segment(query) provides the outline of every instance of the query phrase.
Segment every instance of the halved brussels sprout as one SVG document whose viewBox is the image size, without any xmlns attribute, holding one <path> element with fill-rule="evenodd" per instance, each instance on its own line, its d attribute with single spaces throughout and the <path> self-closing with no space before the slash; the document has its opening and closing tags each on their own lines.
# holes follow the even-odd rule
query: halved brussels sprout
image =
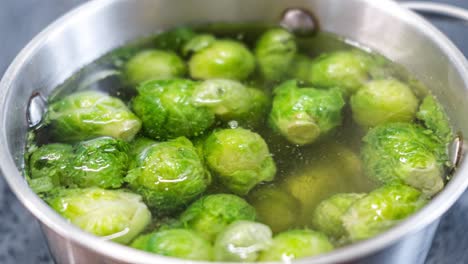
<svg viewBox="0 0 468 264">
<path fill-rule="evenodd" d="M 250 221 L 236 221 L 228 226 L 218 235 L 214 244 L 215 256 L 215 261 L 242 262 L 252 262 L 257 260 L 260 251 L 268 249 L 272 242 L 272 232 L 269 227 L 263 224 Z"/>
<path fill-rule="evenodd" d="M 269 122 L 271 127 L 285 137 L 289 142 L 299 145 L 306 145 L 314 142 L 321 136 L 326 134 L 333 129 L 341 124 L 342 120 L 342 110 L 345 104 L 343 97 L 340 91 L 335 89 L 327 90 L 322 90 L 311 88 L 299 88 L 296 80 L 286 82 L 275 88 L 271 112 L 269 118 Z"/>
<path fill-rule="evenodd" d="M 132 163 L 132 167 L 128 173 L 126 180 L 132 190 L 142 195 L 145 202 L 156 214 L 164 214 L 178 209 L 182 206 L 187 205 L 198 196 L 205 191 L 210 182 L 210 177 L 205 169 L 202 161 L 193 145 L 188 139 L 182 137 L 170 141 L 153 144 L 146 148 L 137 156 L 137 160 Z"/>
<path fill-rule="evenodd" d="M 360 125 L 364 127 L 372 127 L 383 124 L 393 122 L 411 122 L 415 117 L 419 102 L 419 101 L 408 86 L 396 80 L 391 79 L 387 80 L 380 80 L 369 82 L 361 88 L 352 96 L 350 101 L 354 120 Z"/>
<path fill-rule="evenodd" d="M 222 231 L 230 224 L 238 220 L 248 220 L 252 221 L 256 219 L 256 213 L 254 208 L 243 199 L 237 196 L 230 194 L 211 194 L 203 197 L 193 203 L 181 214 L 180 219 L 183 225 L 198 232 L 202 236 L 209 241 L 214 241 L 217 235 Z"/>
<path fill-rule="evenodd" d="M 177 79 L 171 80 L 157 80 L 146 82 L 141 85 L 137 88 L 138 94 L 133 100 L 132 107 L 135 112 L 143 121 L 143 130 L 146 135 L 154 139 L 169 139 L 182 136 L 189 137 L 195 137 L 203 134 L 214 122 L 214 114 L 206 108 L 198 106 L 194 104 L 192 98 L 196 83 L 189 80 Z"/>
<path fill-rule="evenodd" d="M 245 195 L 256 185 L 262 182 L 271 181 L 275 177 L 276 171 L 276 166 L 273 159 L 263 138 L 258 134 L 246 129 L 237 128 L 235 129 L 224 129 L 213 132 L 206 140 L 204 146 L 204 152 L 207 164 L 219 181 L 231 191 L 240 195 Z"/>
<path fill-rule="evenodd" d="M 281 81 L 286 75 L 297 50 L 297 48 L 294 35 L 283 29 L 278 28 L 276 29 L 271 29 L 262 34 L 255 47 L 255 55 L 259 65 L 260 71 L 265 79 L 271 81 Z"/>
<path fill-rule="evenodd" d="M 447 159 L 447 152 L 445 144 L 441 143 L 435 136 L 423 128 L 417 125 L 406 123 L 391 123 L 384 125 L 378 126 L 370 130 L 363 140 L 364 142 L 361 152 L 365 171 L 368 176 L 382 183 L 399 182 L 403 182 L 421 191 L 427 195 L 432 196 L 441 190 L 444 185 L 443 177 L 444 173 L 444 165 Z"/>
<path fill-rule="evenodd" d="M 46 115 L 45 123 L 50 125 L 53 138 L 60 141 L 77 141 L 89 139 L 100 136 L 108 136 L 127 141 L 131 141 L 141 128 L 141 122 L 127 107 L 121 100 L 97 91 L 86 91 L 72 94 L 64 98 L 49 105 Z"/>
<path fill-rule="evenodd" d="M 127 62 L 125 66 L 125 76 L 128 82 L 133 85 L 137 85 L 145 81 L 167 79 L 182 77 L 186 72 L 186 66 L 183 60 L 179 56 L 172 52 L 159 50 L 146 50 L 138 53 Z"/>
<path fill-rule="evenodd" d="M 217 40 L 207 47 L 196 52 L 190 59 L 189 64 L 190 74 L 192 78 L 199 79 L 221 79 L 244 80 L 255 70 L 255 58 L 245 45 L 240 42 L 229 40 Z"/>
<path fill-rule="evenodd" d="M 193 231 L 185 229 L 168 229 L 140 236 L 133 242 L 131 246 L 138 249 L 165 256 L 174 257 L 191 260 L 209 261 L 213 259 L 213 248 L 210 243 Z"/>
<path fill-rule="evenodd" d="M 346 230 L 352 241 L 367 239 L 387 230 L 397 224 L 402 220 L 414 213 L 428 202 L 419 191 L 411 187 L 401 184 L 388 184 L 373 191 L 366 196 L 354 202 L 341 219 Z"/>
<path fill-rule="evenodd" d="M 88 232 L 101 237 L 106 240 L 111 240 L 115 242 L 126 244 L 135 238 L 151 222 L 151 214 L 147 207 L 141 200 L 141 196 L 131 193 L 119 190 L 106 190 L 98 188 L 88 188 L 84 189 L 67 189 L 61 190 L 52 197 L 47 200 L 48 204 L 61 215 L 75 225 Z"/>
<path fill-rule="evenodd" d="M 273 240 L 272 246 L 260 254 L 259 261 L 282 261 L 288 263 L 292 260 L 316 255 L 328 252 L 334 249 L 333 245 L 331 244 L 326 235 L 322 234 L 322 233 L 310 230 L 291 230 L 279 234 L 274 237 Z"/>
</svg>

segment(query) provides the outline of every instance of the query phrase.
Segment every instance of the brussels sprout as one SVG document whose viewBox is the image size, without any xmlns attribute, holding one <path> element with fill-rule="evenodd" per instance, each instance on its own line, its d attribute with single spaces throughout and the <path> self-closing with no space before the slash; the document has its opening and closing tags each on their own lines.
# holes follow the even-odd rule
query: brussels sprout
<svg viewBox="0 0 468 264">
<path fill-rule="evenodd" d="M 215 257 L 215 261 L 244 262 L 252 262 L 257 260 L 260 251 L 265 250 L 272 244 L 272 232 L 268 226 L 258 223 L 250 221 L 236 221 L 228 226 L 227 228 L 218 235 L 214 245 Z"/>
<path fill-rule="evenodd" d="M 31 153 L 28 161 L 29 177 L 28 181 L 32 189 L 37 193 L 47 192 L 61 185 L 67 176 L 67 173 L 71 171 L 71 160 L 73 157 L 73 149 L 70 145 L 64 144 L 49 144 L 40 147 Z"/>
<path fill-rule="evenodd" d="M 183 46 L 196 36 L 196 33 L 192 29 L 185 27 L 178 27 L 171 30 L 163 32 L 159 34 L 155 37 L 154 42 L 156 48 L 166 50 L 170 50 L 175 52 L 179 52 L 182 50 Z"/>
<path fill-rule="evenodd" d="M 53 138 L 62 141 L 77 141 L 89 139 L 100 136 L 109 136 L 127 141 L 131 141 L 141 128 L 141 122 L 126 106 L 121 100 L 96 91 L 86 91 L 72 94 L 64 98 L 49 105 L 46 115 L 45 122 L 51 126 L 51 131 Z"/>
<path fill-rule="evenodd" d="M 212 112 L 205 108 L 194 105 L 192 101 L 192 96 L 194 91 L 195 83 L 189 80 L 177 79 L 173 80 L 157 80 L 146 82 L 141 85 L 137 89 L 139 94 L 133 99 L 132 106 L 135 113 L 142 119 L 143 125 L 143 130 L 146 135 L 154 139 L 168 139 L 175 138 L 180 136 L 193 137 L 200 135 L 214 123 L 214 116 Z"/>
<path fill-rule="evenodd" d="M 140 236 L 130 245 L 135 248 L 165 256 L 174 257 L 190 260 L 201 260 L 209 261 L 213 259 L 213 249 L 210 243 L 194 232 L 190 230 L 182 229 L 171 229 L 167 230 L 164 230 Z"/>
<path fill-rule="evenodd" d="M 142 82 L 152 80 L 168 79 L 178 77 L 182 77 L 186 72 L 186 65 L 182 59 L 174 53 L 168 51 L 154 50 L 146 50 L 140 52 L 130 59 L 125 66 L 125 75 L 129 84 L 136 85 Z"/>
<path fill-rule="evenodd" d="M 187 208 L 180 216 L 180 220 L 185 226 L 198 232 L 202 236 L 209 241 L 214 241 L 217 235 L 230 224 L 238 220 L 250 220 L 252 221 L 256 219 L 256 213 L 254 208 L 243 199 L 237 196 L 229 194 L 214 194 L 205 196 L 196 201 Z"/>
<path fill-rule="evenodd" d="M 275 234 L 288 229 L 295 224 L 295 222 L 299 215 L 300 202 L 296 199 L 283 190 L 273 185 L 265 185 L 255 189 L 249 194 L 249 201 L 254 208 L 255 206 L 259 221 L 269 226 Z"/>
<path fill-rule="evenodd" d="M 256 45 L 255 50 L 255 55 L 259 65 L 260 70 L 265 79 L 271 81 L 281 81 L 287 72 L 296 53 L 297 48 L 294 35 L 283 29 L 277 28 L 279 29 L 270 29 L 261 36 Z"/>
<path fill-rule="evenodd" d="M 289 68 L 288 72 L 288 76 L 292 79 L 296 79 L 302 82 L 307 82 L 309 78 L 309 74 L 312 63 L 312 59 L 305 55 L 299 54 L 293 58 L 293 60 Z"/>
<path fill-rule="evenodd" d="M 68 172 L 67 183 L 68 186 L 78 186 L 82 188 L 88 187 L 117 188 L 121 186 L 128 169 L 129 162 L 129 158 L 127 154 L 129 147 L 128 143 L 121 140 L 115 139 L 108 137 L 102 137 L 82 142 L 76 145 L 75 150 L 75 156 L 72 161 L 73 169 Z"/>
<path fill-rule="evenodd" d="M 342 110 L 345 104 L 341 92 L 335 89 L 327 90 L 320 90 L 312 88 L 299 88 L 296 80 L 288 81 L 275 88 L 272 109 L 269 116 L 269 122 L 271 127 L 282 135 L 290 142 L 299 145 L 305 145 L 315 142 L 320 136 L 325 134 L 341 124 L 342 120 Z"/>
<path fill-rule="evenodd" d="M 419 191 L 411 187 L 401 184 L 388 184 L 373 191 L 363 198 L 353 203 L 341 219 L 344 226 L 349 236 L 353 241 L 367 239 L 387 230 L 418 210 L 428 202 Z"/>
<path fill-rule="evenodd" d="M 419 120 L 423 121 L 424 125 L 429 129 L 443 142 L 447 144 L 452 140 L 452 130 L 447 116 L 444 110 L 440 104 L 436 100 L 431 94 L 425 98 L 420 106 L 417 114 L 416 115 Z"/>
<path fill-rule="evenodd" d="M 128 154 L 128 155 L 131 160 L 136 160 L 138 156 L 139 155 L 148 147 L 152 145 L 157 143 L 157 142 L 151 139 L 144 137 L 138 137 L 131 142 L 130 147 Z"/>
<path fill-rule="evenodd" d="M 396 80 L 391 79 L 389 80 L 379 80 L 370 82 L 365 85 L 351 97 L 351 106 L 355 122 L 364 127 L 372 127 L 383 124 L 393 122 L 410 122 L 414 119 L 419 103 L 419 101 L 408 86 Z"/>
<path fill-rule="evenodd" d="M 236 120 L 240 125 L 253 126 L 258 125 L 267 111 L 269 101 L 267 96 L 263 91 L 246 87 L 237 81 L 218 79 L 207 80 L 198 85 L 195 89 L 193 96 L 194 104 L 197 106 L 209 108 L 220 120 L 227 121 Z"/>
<path fill-rule="evenodd" d="M 191 53 L 195 53 L 203 49 L 208 47 L 216 41 L 216 39 L 213 35 L 207 34 L 202 34 L 194 37 L 183 46 L 182 51 L 182 55 L 187 56 L 191 54 Z"/>
<path fill-rule="evenodd" d="M 203 165 L 202 161 L 193 145 L 188 139 L 182 137 L 173 140 L 152 145 L 144 149 L 132 166 L 126 178 L 130 188 L 136 192 L 142 195 L 145 202 L 151 209 L 160 214 L 171 212 L 189 203 L 199 195 L 205 191 L 210 182 L 210 178 Z"/>
<path fill-rule="evenodd" d="M 88 232 L 112 241 L 125 244 L 129 242 L 139 234 L 149 223 L 151 219 L 151 213 L 142 201 L 140 196 L 135 194 L 118 190 L 107 190 L 96 188 L 87 188 L 85 189 L 69 189 L 60 191 L 47 201 L 51 207 L 68 220 L 75 225 Z"/>
<path fill-rule="evenodd" d="M 313 217 L 313 223 L 315 228 L 331 237 L 338 239 L 342 238 L 346 235 L 346 231 L 344 228 L 342 221 L 342 217 L 347 211 L 350 206 L 359 199 L 363 198 L 367 194 L 357 193 L 341 193 L 333 196 L 321 202 L 317 207 L 314 212 Z"/>
<path fill-rule="evenodd" d="M 338 51 L 323 55 L 314 60 L 311 66 L 308 80 L 314 85 L 322 87 L 340 87 L 349 95 L 357 91 L 369 79 L 368 72 L 370 68 L 370 57 L 362 52 L 353 50 L 351 51 Z"/>
<path fill-rule="evenodd" d="M 368 176 L 382 183 L 387 183 L 397 181 L 401 181 L 421 191 L 427 195 L 431 196 L 440 191 L 443 187 L 444 164 L 447 158 L 445 145 L 440 143 L 435 137 L 419 126 L 407 123 L 393 123 L 376 127 L 370 130 L 363 140 L 364 142 L 361 152 L 365 171 Z"/>
<path fill-rule="evenodd" d="M 255 61 L 254 57 L 244 44 L 231 40 L 218 40 L 207 47 L 195 53 L 189 61 L 189 68 L 191 77 L 197 79 L 214 79 L 219 78 L 223 79 L 244 80 L 255 70 Z"/>
<path fill-rule="evenodd" d="M 205 156 L 208 166 L 215 174 L 221 183 L 234 193 L 241 195 L 245 195 L 256 185 L 265 181 L 271 181 L 275 177 L 276 171 L 276 166 L 265 142 L 261 136 L 249 130 L 239 128 L 234 129 L 226 129 L 213 132 L 205 141 L 204 150 Z"/>
<path fill-rule="evenodd" d="M 260 254 L 259 261 L 283 261 L 288 263 L 292 260 L 310 256 L 312 256 L 328 252 L 334 249 L 333 246 L 325 235 L 319 232 L 308 230 L 291 230 L 279 234 L 274 237 L 272 246 Z"/>
</svg>

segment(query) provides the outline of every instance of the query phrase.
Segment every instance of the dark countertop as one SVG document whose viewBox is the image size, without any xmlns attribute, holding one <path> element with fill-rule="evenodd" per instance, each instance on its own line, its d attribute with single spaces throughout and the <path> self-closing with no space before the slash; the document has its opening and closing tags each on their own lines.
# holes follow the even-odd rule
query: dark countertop
<svg viewBox="0 0 468 264">
<path fill-rule="evenodd" d="M 35 35 L 48 24 L 61 15 L 86 0 L 4 0 L 0 9 L 0 75 L 2 75 L 6 68 L 21 48 Z M 29 263 L 44 264 L 53 262 L 48 251 L 45 240 L 41 232 L 38 224 L 34 219 L 19 202 L 11 192 L 2 177 L 0 180 L 0 264 Z M 468 191 L 443 217 L 426 264 L 452 263 L 450 264 L 468 263 L 468 238 L 466 234 L 468 230 Z M 440 29 L 449 36 L 464 53 L 468 56 L 468 24 L 441 17 L 431 16 L 430 20 Z M 468 8 L 468 0 L 433 0 L 437 2 L 445 2 Z"/>
</svg>

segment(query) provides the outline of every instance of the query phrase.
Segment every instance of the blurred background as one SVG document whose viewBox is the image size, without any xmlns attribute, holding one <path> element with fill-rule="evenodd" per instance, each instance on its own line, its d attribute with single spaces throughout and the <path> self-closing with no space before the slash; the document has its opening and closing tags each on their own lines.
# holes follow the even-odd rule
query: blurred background
<svg viewBox="0 0 468 264">
<path fill-rule="evenodd" d="M 39 32 L 50 23 L 60 16 L 86 0 L 2 0 L 0 10 L 0 77 L 2 75 L 17 53 Z M 39 226 L 34 219 L 19 202 L 11 192 L 1 176 L 0 179 L 0 264 L 20 264 L 24 263 L 47 264 L 53 263 Z M 466 234 L 468 230 L 468 191 L 442 219 L 426 264 L 452 263 L 450 264 L 468 263 L 468 238 Z M 441 16 L 425 14 L 427 18 L 453 41 L 466 56 L 468 56 L 468 23 Z M 432 0 L 432 2 L 439 2 L 456 5 L 468 9 L 468 0 Z"/>
</svg>

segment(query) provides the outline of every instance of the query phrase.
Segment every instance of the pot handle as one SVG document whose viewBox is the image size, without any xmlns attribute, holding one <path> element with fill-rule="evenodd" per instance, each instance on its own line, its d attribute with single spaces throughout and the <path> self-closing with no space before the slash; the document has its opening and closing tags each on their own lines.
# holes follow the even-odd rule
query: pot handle
<svg viewBox="0 0 468 264">
<path fill-rule="evenodd" d="M 441 15 L 461 20 L 468 22 L 468 10 L 463 8 L 458 7 L 451 5 L 439 3 L 435 3 L 419 1 L 410 1 L 406 2 L 401 3 L 402 6 L 417 12 L 427 13 Z"/>
</svg>

